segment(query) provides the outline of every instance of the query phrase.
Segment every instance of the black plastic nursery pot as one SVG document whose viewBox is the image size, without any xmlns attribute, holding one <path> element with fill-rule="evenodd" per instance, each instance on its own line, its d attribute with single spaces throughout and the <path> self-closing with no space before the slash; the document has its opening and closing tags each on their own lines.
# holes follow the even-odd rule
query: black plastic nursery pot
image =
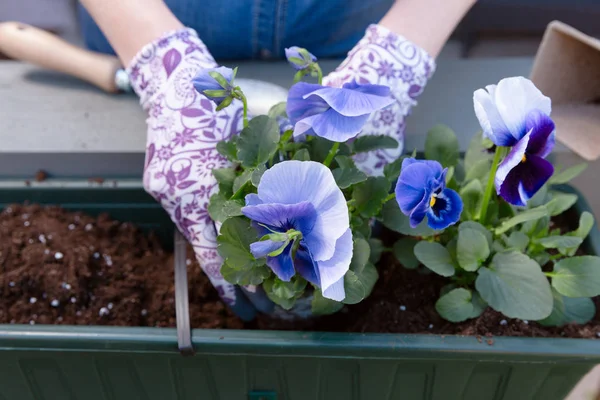
<svg viewBox="0 0 600 400">
<path fill-rule="evenodd" d="M 600 362 L 600 340 L 582 339 L 497 337 L 491 345 L 474 337 L 422 335 L 326 333 L 229 330 L 192 330 L 193 356 L 184 356 L 179 352 L 177 330 L 173 328 L 135 328 L 87 326 L 0 325 L 0 400 L 59 400 L 207 399 L 298 400 L 461 399 L 474 400 L 563 399 L 573 386 L 591 367 Z M 80 188 L 0 188 L 0 208 L 9 203 L 26 201 L 59 205 L 70 210 L 79 210 L 92 214 L 107 212 L 114 218 L 157 231 L 169 243 L 173 234 L 172 223 L 160 207 L 140 188 L 113 188 L 87 187 Z M 600 233 L 594 228 L 585 244 L 589 254 L 600 255 Z M 576 205 L 579 212 L 590 209 L 582 197 Z"/>
</svg>

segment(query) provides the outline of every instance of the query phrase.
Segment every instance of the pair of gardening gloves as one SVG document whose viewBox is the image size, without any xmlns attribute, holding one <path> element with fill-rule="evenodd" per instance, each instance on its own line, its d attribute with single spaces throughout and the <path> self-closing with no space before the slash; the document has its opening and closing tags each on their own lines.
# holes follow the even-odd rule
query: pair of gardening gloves
<svg viewBox="0 0 600 400">
<path fill-rule="evenodd" d="M 217 152 L 216 145 L 242 130 L 242 103 L 237 100 L 227 108 L 216 112 L 216 105 L 193 88 L 192 80 L 202 69 L 213 68 L 218 65 L 194 30 L 184 29 L 168 33 L 144 47 L 133 60 L 128 68 L 131 83 L 148 115 L 148 126 L 146 156 L 144 171 L 144 187 L 167 211 L 178 228 L 192 245 L 199 263 L 224 301 L 244 320 L 251 320 L 258 310 L 267 313 L 272 312 L 273 306 L 260 287 L 239 287 L 226 282 L 220 273 L 222 260 L 217 251 L 216 228 L 207 211 L 210 196 L 218 189 L 212 169 L 228 167 L 228 161 Z M 355 159 L 357 166 L 367 174 L 380 175 L 386 164 L 398 158 L 402 151 L 405 119 L 435 68 L 434 60 L 423 50 L 409 41 L 379 25 L 371 25 L 362 39 L 338 68 L 324 79 L 323 84 L 338 87 L 352 81 L 390 86 L 395 102 L 385 109 L 373 113 L 360 135 L 388 135 L 399 141 L 400 145 L 395 149 L 379 150 L 363 154 Z"/>
</svg>

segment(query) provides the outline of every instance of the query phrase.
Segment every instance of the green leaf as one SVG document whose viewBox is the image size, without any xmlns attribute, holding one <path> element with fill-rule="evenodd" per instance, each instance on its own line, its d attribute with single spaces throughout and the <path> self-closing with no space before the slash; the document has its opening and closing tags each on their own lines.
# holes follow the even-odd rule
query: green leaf
<svg viewBox="0 0 600 400">
<path fill-rule="evenodd" d="M 227 158 L 229 161 L 234 162 L 238 161 L 237 156 L 237 151 L 236 142 L 238 137 L 234 136 L 232 139 L 225 141 L 221 141 L 217 143 L 216 148 L 218 153 Z"/>
<path fill-rule="evenodd" d="M 493 233 L 481 224 L 477 222 L 473 221 L 467 221 L 460 223 L 458 227 L 460 231 L 466 229 L 473 229 L 478 231 L 483 234 L 486 238 L 489 246 L 491 247 L 493 240 Z"/>
<path fill-rule="evenodd" d="M 555 185 L 560 184 L 568 183 L 568 182 L 576 177 L 584 171 L 587 167 L 587 163 L 583 163 L 571 167 L 561 172 L 556 174 L 549 179 L 549 184 Z"/>
<path fill-rule="evenodd" d="M 472 293 L 472 297 L 471 302 L 473 305 L 473 311 L 470 316 L 469 318 L 476 318 L 480 316 L 487 307 L 488 305 L 482 298 L 477 291 L 476 291 Z"/>
<path fill-rule="evenodd" d="M 552 275 L 552 286 L 561 294 L 568 297 L 592 297 L 600 295 L 600 257 L 594 256 L 580 256 L 563 259 L 557 262 L 554 267 L 554 272 Z"/>
<path fill-rule="evenodd" d="M 548 211 L 545 206 L 541 206 L 535 208 L 524 211 L 509 219 L 505 221 L 497 228 L 496 227 L 495 233 L 499 235 L 507 231 L 511 228 L 517 225 L 525 222 L 539 219 L 544 217 L 548 215 Z"/>
<path fill-rule="evenodd" d="M 258 264 L 264 263 L 264 261 L 257 261 L 250 251 L 250 244 L 259 240 L 257 234 L 247 218 L 239 217 L 234 217 L 225 220 L 221 227 L 219 235 L 217 239 L 218 245 L 218 251 L 224 261 L 233 269 L 249 269 Z"/>
<path fill-rule="evenodd" d="M 267 169 L 265 164 L 261 164 L 255 169 L 253 171 L 251 178 L 251 182 L 253 186 L 258 187 L 259 184 L 262 177 L 262 176 L 266 170 Z"/>
<path fill-rule="evenodd" d="M 217 193 L 211 196 L 207 210 L 212 220 L 216 221 L 223 222 L 229 218 L 243 215 L 241 209 L 245 204 L 240 200 L 228 200 L 219 193 Z"/>
<path fill-rule="evenodd" d="M 553 195 L 551 200 L 546 204 L 546 208 L 550 216 L 556 216 L 561 214 L 570 208 L 577 202 L 578 196 L 574 194 L 569 194 L 565 193 L 555 192 Z"/>
<path fill-rule="evenodd" d="M 527 208 L 533 208 L 538 207 L 547 203 L 550 199 L 548 187 L 548 185 L 543 185 L 538 191 L 527 203 Z M 509 203 L 505 203 L 503 204 L 507 204 Z"/>
<path fill-rule="evenodd" d="M 463 229 L 458 232 L 457 253 L 457 260 L 459 264 L 464 270 L 471 271 L 476 271 L 481 265 L 490 255 L 490 251 L 487 239 L 481 232 L 475 229 Z"/>
<path fill-rule="evenodd" d="M 332 173 L 337 184 L 341 189 L 345 189 L 354 184 L 362 182 L 367 180 L 367 175 L 356 167 L 353 161 L 350 157 L 346 156 L 338 156 L 335 158 L 340 168 L 333 169 Z"/>
<path fill-rule="evenodd" d="M 380 211 L 383 204 L 383 200 L 388 196 L 391 184 L 385 177 L 369 177 L 366 181 L 356 184 L 353 189 L 352 196 L 356 209 L 362 217 L 368 218 L 377 215 Z"/>
<path fill-rule="evenodd" d="M 356 138 L 352 144 L 352 151 L 355 153 L 367 152 L 380 149 L 396 149 L 399 145 L 398 141 L 393 138 L 389 136 L 383 135 L 364 135 Z"/>
<path fill-rule="evenodd" d="M 370 254 L 369 261 L 373 264 L 377 264 L 380 260 L 382 254 L 384 250 L 384 246 L 382 241 L 379 239 L 373 238 L 369 238 L 368 241 L 370 248 Z"/>
<path fill-rule="evenodd" d="M 548 317 L 552 310 L 553 301 L 549 282 L 538 264 L 524 254 L 514 251 L 495 254 L 490 266 L 479 268 L 475 285 L 477 290 L 483 299 L 493 308 L 510 318 L 517 318 L 529 320 L 538 320 Z"/>
<path fill-rule="evenodd" d="M 467 173 L 474 168 L 477 164 L 482 163 L 482 165 L 486 165 L 485 169 L 485 173 L 489 172 L 492 160 L 494 155 L 484 143 L 483 137 L 481 133 L 473 136 L 471 140 L 468 148 L 465 154 L 464 161 L 464 166 Z"/>
<path fill-rule="evenodd" d="M 471 291 L 463 288 L 456 288 L 439 298 L 435 305 L 436 310 L 443 319 L 452 322 L 461 322 L 469 319 L 474 312 L 474 307 L 471 301 L 472 299 Z"/>
<path fill-rule="evenodd" d="M 259 115 L 249 121 L 248 126 L 242 130 L 237 141 L 237 146 L 238 150 L 237 155 L 243 166 L 248 168 L 256 167 L 267 162 L 274 154 L 277 150 L 280 136 L 278 123 L 273 119 L 263 115 Z"/>
<path fill-rule="evenodd" d="M 225 197 L 229 198 L 233 193 L 233 185 L 236 178 L 236 171 L 232 168 L 222 168 L 218 169 L 213 169 L 212 171 L 213 175 L 217 181 L 219 186 L 219 192 Z"/>
<path fill-rule="evenodd" d="M 545 319 L 538 321 L 541 325 L 548 326 L 562 326 L 573 323 L 576 324 L 584 324 L 588 322 L 594 317 L 596 310 L 594 303 L 590 298 L 572 298 L 563 296 L 554 289 L 552 291 L 554 300 L 552 313 Z"/>
<path fill-rule="evenodd" d="M 549 228 L 550 221 L 550 217 L 548 215 L 539 219 L 528 221 L 523 224 L 521 231 L 526 234 L 531 238 L 547 236 Z"/>
<path fill-rule="evenodd" d="M 349 270 L 344 277 L 344 283 L 346 296 L 342 303 L 349 304 L 354 304 L 358 303 L 369 296 L 378 278 L 378 274 L 377 270 L 373 264 L 368 263 L 359 274 Z"/>
<path fill-rule="evenodd" d="M 256 265 L 251 268 L 245 269 L 237 269 L 233 268 L 226 263 L 224 263 L 221 268 L 220 272 L 225 280 L 233 284 L 240 285 L 260 285 L 264 280 L 270 276 L 271 272 L 265 265 Z"/>
<path fill-rule="evenodd" d="M 400 157 L 393 162 L 385 165 L 384 168 L 384 176 L 391 182 L 395 181 L 399 176 L 401 170 L 401 166 L 403 161 L 406 157 Z"/>
<path fill-rule="evenodd" d="M 583 239 L 587 237 L 593 227 L 595 222 L 594 217 L 590 212 L 584 211 L 580 216 L 579 224 L 578 229 L 573 234 Z"/>
<path fill-rule="evenodd" d="M 343 308 L 344 304 L 341 302 L 339 302 L 323 297 L 320 290 L 316 290 L 313 292 L 313 296 L 311 304 L 311 309 L 312 315 L 318 316 L 334 314 Z"/>
<path fill-rule="evenodd" d="M 575 246 L 579 246 L 582 243 L 583 239 L 579 237 L 571 236 L 551 236 L 538 239 L 535 242 L 541 245 L 545 248 L 557 249 L 558 248 L 570 248 Z"/>
<path fill-rule="evenodd" d="M 472 168 L 466 170 L 466 174 L 465 179 L 467 181 L 476 180 L 481 181 L 485 181 L 488 174 L 489 174 L 491 166 L 491 161 L 487 160 L 478 160 Z"/>
<path fill-rule="evenodd" d="M 519 251 L 524 251 L 527 247 L 529 243 L 529 237 L 521 231 L 515 231 L 510 234 L 506 241 L 506 244 L 509 249 L 513 249 Z"/>
<path fill-rule="evenodd" d="M 405 235 L 413 236 L 426 237 L 438 234 L 443 231 L 438 231 L 434 230 L 428 226 L 426 220 L 422 221 L 417 227 L 413 228 L 410 227 L 409 217 L 402 213 L 397 202 L 392 200 L 385 203 L 382 210 L 382 218 L 381 218 L 383 225 L 392 230 Z"/>
<path fill-rule="evenodd" d="M 254 169 L 247 169 L 242 172 L 242 174 L 236 177 L 233 183 L 233 192 L 234 194 L 250 181 L 253 175 Z"/>
<path fill-rule="evenodd" d="M 370 255 L 371 250 L 369 244 L 365 239 L 359 238 L 355 238 L 353 241 L 353 253 L 350 265 L 350 271 L 357 273 L 361 273 L 369 261 Z"/>
<path fill-rule="evenodd" d="M 479 216 L 480 209 L 483 196 L 483 188 L 479 180 L 473 180 L 460 190 L 460 195 L 463 201 L 463 218 L 469 220 L 478 218 Z"/>
<path fill-rule="evenodd" d="M 274 119 L 279 116 L 287 117 L 286 111 L 286 107 L 287 103 L 285 102 L 280 102 L 271 107 L 268 113 L 269 117 Z"/>
<path fill-rule="evenodd" d="M 363 219 L 355 215 L 351 217 L 350 225 L 351 223 L 351 228 L 355 237 L 360 235 L 364 238 L 369 238 L 371 235 L 371 227 L 368 219 Z"/>
<path fill-rule="evenodd" d="M 453 166 L 457 164 L 459 159 L 459 142 L 454 132 L 449 127 L 442 125 L 436 125 L 428 132 L 425 144 L 425 157 L 430 160 L 437 160 L 445 167 Z"/>
<path fill-rule="evenodd" d="M 294 160 L 305 161 L 310 161 L 310 154 L 308 150 L 304 148 L 302 148 L 295 153 L 292 159 Z"/>
<path fill-rule="evenodd" d="M 414 252 L 417 259 L 425 266 L 434 272 L 442 276 L 448 277 L 454 275 L 455 271 L 454 265 L 449 251 L 442 245 L 436 242 L 421 241 L 415 245 Z"/>
<path fill-rule="evenodd" d="M 411 237 L 403 237 L 396 242 L 393 247 L 393 251 L 394 255 L 398 261 L 402 264 L 402 266 L 408 269 L 413 269 L 417 268 L 420 264 L 419 260 L 416 257 L 414 251 L 415 245 L 420 242 L 416 239 Z"/>
<path fill-rule="evenodd" d="M 268 297 L 275 303 L 287 310 L 291 309 L 299 297 L 303 294 L 307 284 L 305 279 L 295 276 L 289 282 L 285 282 L 276 277 L 264 281 L 262 285 Z"/>
</svg>

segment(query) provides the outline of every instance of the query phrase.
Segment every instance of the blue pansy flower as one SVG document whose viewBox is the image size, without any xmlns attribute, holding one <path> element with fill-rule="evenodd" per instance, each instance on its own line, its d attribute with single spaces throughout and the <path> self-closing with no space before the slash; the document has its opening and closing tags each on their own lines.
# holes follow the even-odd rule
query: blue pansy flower
<svg viewBox="0 0 600 400">
<path fill-rule="evenodd" d="M 303 70 L 310 67 L 314 63 L 318 60 L 316 57 L 305 49 L 297 46 L 293 46 L 289 48 L 285 48 L 285 54 L 288 61 L 294 69 L 299 70 Z"/>
<path fill-rule="evenodd" d="M 552 120 L 545 114 L 537 110 L 533 110 L 529 113 L 525 123 L 527 134 L 512 148 L 510 152 L 499 165 L 495 178 L 495 182 L 497 193 L 510 204 L 521 206 L 525 206 L 527 202 L 548 180 L 552 175 L 554 171 L 552 164 L 544 159 L 551 151 L 555 143 L 555 126 Z"/>
<path fill-rule="evenodd" d="M 322 164 L 310 161 L 291 161 L 279 162 L 263 174 L 256 194 L 246 195 L 246 206 L 242 208 L 242 213 L 253 221 L 262 238 L 250 246 L 252 254 L 257 258 L 266 257 L 267 264 L 277 277 L 283 281 L 289 281 L 297 273 L 311 283 L 320 288 L 324 297 L 339 301 L 345 298 L 343 278 L 349 268 L 353 250 L 352 234 L 350 229 L 347 203 L 330 170 Z"/>
<path fill-rule="evenodd" d="M 508 156 L 499 164 L 495 179 L 496 193 L 512 205 L 523 206 L 548 180 L 553 173 L 553 165 L 544 159 L 551 151 L 555 143 L 554 123 L 549 117 L 551 110 L 551 100 L 540 92 L 530 80 L 522 77 L 514 77 L 501 80 L 497 85 L 491 85 L 474 93 L 474 109 L 485 136 L 498 146 L 508 146 L 512 148 Z"/>
<path fill-rule="evenodd" d="M 200 70 L 198 74 L 193 78 L 192 83 L 196 91 L 202 94 L 219 105 L 228 97 L 232 94 L 234 88 L 233 83 L 235 75 L 234 71 L 229 68 L 221 66 L 222 67 L 204 69 Z M 219 73 L 224 80 L 225 81 L 220 83 L 210 74 Z"/>
<path fill-rule="evenodd" d="M 447 169 L 443 169 L 439 162 L 427 160 L 417 160 L 413 158 L 403 159 L 401 171 L 395 190 L 396 199 L 402 212 L 410 217 L 410 226 L 414 228 L 427 216 L 427 224 L 434 229 L 443 229 L 459 221 L 463 206 L 462 200 L 456 191 L 445 187 Z"/>
<path fill-rule="evenodd" d="M 335 142 L 344 142 L 356 136 L 362 129 L 372 112 L 385 108 L 395 101 L 390 94 L 390 88 L 386 86 L 369 84 L 361 85 L 353 81 L 345 84 L 340 88 L 336 88 L 302 82 L 293 85 L 289 91 L 286 109 L 289 118 L 294 127 L 294 137 L 298 137 L 306 134 L 319 136 Z"/>
</svg>

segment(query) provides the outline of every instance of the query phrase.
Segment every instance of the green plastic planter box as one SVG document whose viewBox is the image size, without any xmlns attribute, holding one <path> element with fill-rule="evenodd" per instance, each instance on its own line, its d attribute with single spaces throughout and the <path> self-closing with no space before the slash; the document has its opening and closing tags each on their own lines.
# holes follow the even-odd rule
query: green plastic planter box
<svg viewBox="0 0 600 400">
<path fill-rule="evenodd" d="M 521 399 L 562 400 L 578 380 L 594 365 L 600 362 L 600 340 L 502 337 L 494 338 L 493 346 L 471 337 L 424 335 L 363 334 L 218 330 L 194 330 L 192 337 L 196 352 L 194 356 L 183 357 L 178 350 L 176 329 L 146 328 L 0 325 L 0 400 L 138 400 L 196 399 L 201 400 L 247 399 L 258 400 L 376 400 L 415 399 L 517 400 Z M 0 189 L 0 208 L 8 203 L 26 201 L 53 204 L 94 214 L 108 211 L 113 217 L 158 231 L 168 244 L 173 236 L 172 224 L 157 204 L 140 189 L 92 188 L 76 189 Z M 600 234 L 595 228 L 586 243 L 588 252 L 600 255 Z M 589 208 L 582 198 L 576 206 L 580 212 Z"/>
</svg>

